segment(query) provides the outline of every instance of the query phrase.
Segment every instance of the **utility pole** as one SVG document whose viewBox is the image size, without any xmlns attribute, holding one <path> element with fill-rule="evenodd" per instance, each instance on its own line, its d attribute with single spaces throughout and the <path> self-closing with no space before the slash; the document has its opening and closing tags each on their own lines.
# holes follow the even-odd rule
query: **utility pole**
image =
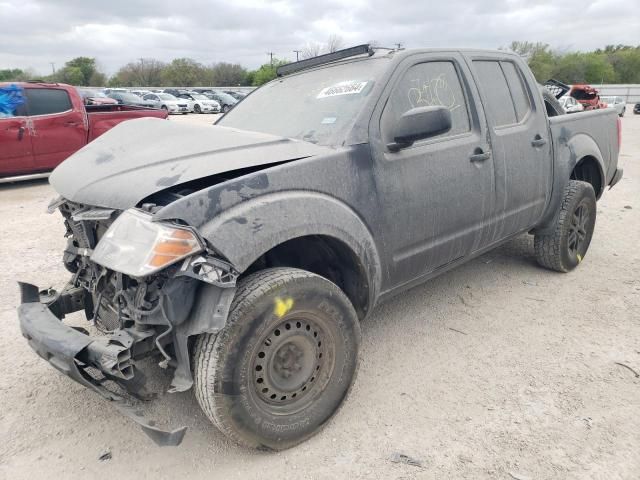
<svg viewBox="0 0 640 480">
<path fill-rule="evenodd" d="M 395 43 L 395 44 L 397 48 L 397 50 L 400 50 L 402 47 L 402 43 L 398 42 L 399 43 Z"/>
<path fill-rule="evenodd" d="M 294 53 L 296 53 L 296 62 L 299 61 L 299 54 L 303 51 L 301 50 L 293 50 Z"/>
<path fill-rule="evenodd" d="M 274 52 L 267 52 L 266 54 L 270 56 L 270 65 L 273 66 L 273 58 Z"/>
<path fill-rule="evenodd" d="M 55 62 L 48 62 L 50 63 L 52 67 L 52 72 L 54 76 L 56 72 L 55 67 Z"/>
</svg>

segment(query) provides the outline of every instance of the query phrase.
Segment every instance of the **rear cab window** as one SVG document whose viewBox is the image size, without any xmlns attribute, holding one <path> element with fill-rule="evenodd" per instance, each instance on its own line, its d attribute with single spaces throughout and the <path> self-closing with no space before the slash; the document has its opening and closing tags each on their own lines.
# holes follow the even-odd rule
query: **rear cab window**
<svg viewBox="0 0 640 480">
<path fill-rule="evenodd" d="M 478 77 L 477 83 L 485 101 L 484 107 L 492 125 L 496 127 L 501 127 L 519 124 L 525 120 L 531 110 L 531 103 L 527 88 L 517 66 L 510 61 L 488 60 L 474 60 L 473 65 Z"/>
<path fill-rule="evenodd" d="M 72 105 L 71 100 L 67 91 L 62 89 L 46 88 L 26 88 L 25 93 L 27 100 L 28 112 L 30 116 L 46 115 L 66 112 L 72 110 Z"/>
<path fill-rule="evenodd" d="M 447 137 L 463 134 L 470 131 L 471 126 L 466 97 L 456 67 L 452 61 L 428 61 L 411 66 L 403 75 L 395 86 L 385 106 L 381 121 L 381 129 L 385 143 L 392 142 L 393 129 L 401 116 L 412 108 L 434 106 L 443 106 L 450 110 L 452 119 L 452 128 L 447 132 L 429 139 L 416 142 L 416 145 Z"/>
</svg>

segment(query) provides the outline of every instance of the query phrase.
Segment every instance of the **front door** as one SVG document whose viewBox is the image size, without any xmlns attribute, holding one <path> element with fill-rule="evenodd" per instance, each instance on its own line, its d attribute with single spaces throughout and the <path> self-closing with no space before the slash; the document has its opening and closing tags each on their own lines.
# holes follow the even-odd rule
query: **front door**
<svg viewBox="0 0 640 480">
<path fill-rule="evenodd" d="M 28 173 L 33 170 L 33 161 L 30 131 L 28 127 L 28 121 L 26 116 L 15 116 L 13 117 L 0 117 L 0 177 L 18 175 Z"/>
<path fill-rule="evenodd" d="M 87 134 L 84 110 L 74 109 L 67 90 L 57 88 L 30 88 L 25 88 L 29 117 L 32 127 L 32 140 L 34 161 L 38 169 L 49 170 L 54 168 L 69 156 L 86 144 Z"/>
<path fill-rule="evenodd" d="M 385 223 L 385 242 L 391 256 L 388 284 L 389 290 L 398 287 L 443 268 L 487 244 L 487 224 L 494 209 L 493 162 L 491 148 L 487 139 L 484 115 L 480 105 L 472 99 L 478 97 L 474 85 L 468 81 L 471 73 L 460 55 L 448 54 L 409 57 L 398 69 L 383 97 L 380 117 L 374 115 L 370 129 L 373 150 L 379 172 L 376 176 L 380 201 L 383 206 Z M 393 141 L 393 129 L 401 115 L 413 107 L 443 105 L 451 111 L 452 127 L 449 132 L 418 142 L 397 152 L 390 151 L 386 145 Z"/>
</svg>

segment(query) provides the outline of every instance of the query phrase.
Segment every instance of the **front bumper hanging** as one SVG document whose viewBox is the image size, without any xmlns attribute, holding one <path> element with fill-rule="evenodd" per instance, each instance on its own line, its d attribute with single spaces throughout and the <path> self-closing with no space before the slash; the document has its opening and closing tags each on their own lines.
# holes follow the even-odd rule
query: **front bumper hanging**
<svg viewBox="0 0 640 480">
<path fill-rule="evenodd" d="M 68 326 L 61 321 L 65 314 L 80 310 L 82 303 L 79 299 L 84 293 L 79 289 L 66 290 L 55 296 L 51 301 L 41 302 L 39 290 L 35 285 L 20 282 L 21 304 L 17 309 L 22 333 L 36 353 L 59 371 L 86 387 L 94 391 L 110 402 L 118 411 L 140 425 L 144 432 L 159 446 L 175 446 L 181 443 L 188 427 L 182 427 L 172 431 L 159 429 L 153 420 L 149 420 L 123 397 L 113 392 L 104 386 L 104 382 L 111 380 L 119 384 L 128 386 L 132 392 L 136 389 L 134 380 L 131 348 L 134 340 L 128 335 L 105 337 L 90 337 L 86 331 Z M 95 374 L 90 373 L 93 368 L 99 370 L 104 378 L 99 379 Z"/>
</svg>

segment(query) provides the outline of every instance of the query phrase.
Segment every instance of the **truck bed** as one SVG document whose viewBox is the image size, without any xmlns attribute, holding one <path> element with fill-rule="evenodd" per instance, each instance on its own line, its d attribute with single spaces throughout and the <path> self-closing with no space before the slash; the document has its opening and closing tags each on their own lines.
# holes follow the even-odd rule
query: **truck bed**
<svg viewBox="0 0 640 480">
<path fill-rule="evenodd" d="M 600 109 L 565 115 L 556 116 L 549 119 L 554 151 L 557 165 L 575 166 L 576 162 L 582 158 L 581 151 L 596 145 L 596 149 L 591 148 L 591 151 L 599 151 L 602 156 L 599 160 L 603 170 L 604 184 L 608 185 L 615 174 L 617 166 L 619 149 L 619 142 L 612 142 L 611 138 L 618 138 L 619 127 L 618 125 L 619 119 L 614 109 Z"/>
<path fill-rule="evenodd" d="M 89 128 L 88 135 L 88 141 L 91 141 L 123 121 L 139 118 L 148 117 L 167 118 L 167 112 L 161 109 L 128 105 L 92 105 L 86 107 Z"/>
</svg>

